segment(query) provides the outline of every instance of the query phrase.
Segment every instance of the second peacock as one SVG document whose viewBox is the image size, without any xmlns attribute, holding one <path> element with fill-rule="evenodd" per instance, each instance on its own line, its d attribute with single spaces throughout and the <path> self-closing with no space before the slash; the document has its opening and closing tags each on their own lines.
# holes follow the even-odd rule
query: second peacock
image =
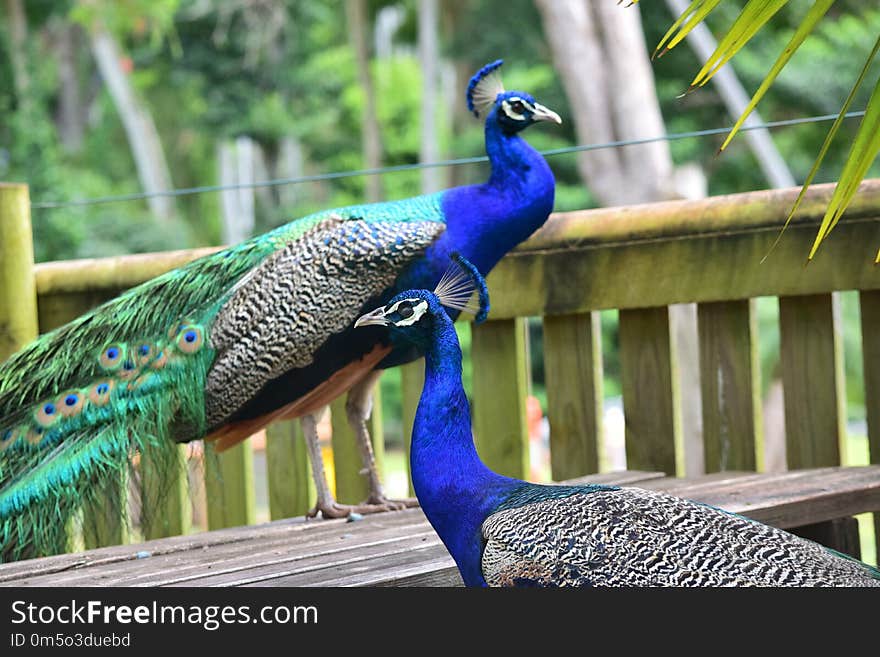
<svg viewBox="0 0 880 657">
<path fill-rule="evenodd" d="M 333 516 L 398 508 L 403 504 L 386 498 L 375 468 L 366 423 L 378 370 L 414 359 L 418 354 L 411 344 L 395 346 L 381 329 L 353 331 L 353 322 L 362 312 L 411 287 L 434 287 L 446 269 L 450 252 L 462 252 L 484 275 L 510 250 L 544 223 L 554 204 L 554 178 L 546 161 L 519 136 L 522 130 L 540 121 L 560 122 L 559 116 L 524 92 L 504 90 L 497 61 L 480 69 L 467 88 L 467 107 L 485 122 L 485 143 L 492 170 L 487 182 L 400 201 L 347 207 L 314 214 L 170 272 L 132 290 L 32 343 L 0 366 L 0 562 L 66 550 L 69 523 L 85 500 L 94 498 L 98 482 L 127 470 L 134 454 L 148 449 L 160 465 L 168 454 L 166 471 L 174 468 L 174 444 L 207 437 L 222 449 L 235 444 L 276 419 L 302 417 L 318 491 L 316 513 Z M 348 391 L 347 415 L 358 439 L 371 492 L 365 505 L 339 505 L 329 493 L 318 443 L 316 417 L 331 400 Z"/>
<path fill-rule="evenodd" d="M 460 309 L 476 288 L 482 301 L 476 320 L 486 317 L 488 297 L 485 283 L 476 268 L 458 257 L 462 270 L 444 279 L 435 291 L 415 290 L 403 291 L 386 304 L 359 318 L 357 326 L 387 326 L 393 340 L 412 343 L 425 353 L 425 382 L 417 410 L 412 436 L 411 469 L 414 488 L 425 514 L 454 559 L 466 586 L 679 586 L 880 586 L 880 570 L 783 531 L 710 506 L 643 489 L 597 485 L 580 486 L 540 485 L 498 475 L 486 467 L 477 454 L 471 429 L 469 404 L 462 385 L 462 356 L 455 330 L 444 306 Z"/>
</svg>

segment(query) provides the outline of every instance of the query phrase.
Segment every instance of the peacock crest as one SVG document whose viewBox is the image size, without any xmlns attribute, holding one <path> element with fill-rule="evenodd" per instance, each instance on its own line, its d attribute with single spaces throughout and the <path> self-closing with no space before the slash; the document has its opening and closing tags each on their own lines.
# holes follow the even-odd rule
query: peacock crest
<svg viewBox="0 0 880 657">
<path fill-rule="evenodd" d="M 468 86 L 466 94 L 468 110 L 474 113 L 477 118 L 485 118 L 489 108 L 495 103 L 497 96 L 505 91 L 500 74 L 500 68 L 503 64 L 503 60 L 499 59 L 481 68 L 471 79 Z"/>
</svg>

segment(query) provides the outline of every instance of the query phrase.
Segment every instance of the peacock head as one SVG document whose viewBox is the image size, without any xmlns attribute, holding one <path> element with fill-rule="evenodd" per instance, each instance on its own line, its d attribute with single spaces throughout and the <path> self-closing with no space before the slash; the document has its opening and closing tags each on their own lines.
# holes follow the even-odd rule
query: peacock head
<svg viewBox="0 0 880 657">
<path fill-rule="evenodd" d="M 502 83 L 499 70 L 504 60 L 498 60 L 483 67 L 471 78 L 467 91 L 467 107 L 476 117 L 497 121 L 504 133 L 514 134 L 537 122 L 543 121 L 562 122 L 557 113 L 538 103 L 530 94 L 519 91 L 506 91 Z"/>
<path fill-rule="evenodd" d="M 444 308 L 474 313 L 476 324 L 484 321 L 489 311 L 489 297 L 485 280 L 474 265 L 458 254 L 453 254 L 454 265 L 448 269 L 433 292 L 426 290 L 409 290 L 399 293 L 385 305 L 361 316 L 355 323 L 355 327 L 377 325 L 389 327 L 394 334 L 423 347 L 431 340 L 436 326 L 452 322 Z M 472 299 L 474 290 L 478 291 L 477 300 Z"/>
</svg>

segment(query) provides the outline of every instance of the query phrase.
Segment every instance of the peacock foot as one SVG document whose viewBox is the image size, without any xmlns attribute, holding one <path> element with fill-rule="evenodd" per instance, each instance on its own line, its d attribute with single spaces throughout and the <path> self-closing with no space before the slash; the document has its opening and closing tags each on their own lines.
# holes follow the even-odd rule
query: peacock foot
<svg viewBox="0 0 880 657">
<path fill-rule="evenodd" d="M 364 503 L 356 505 L 342 504 L 334 500 L 327 503 L 319 502 L 305 515 L 309 518 L 317 518 L 319 511 L 323 519 L 333 519 L 350 517 L 354 514 L 364 515 L 392 511 L 396 511 L 418 506 L 418 502 L 414 497 L 400 500 L 372 496 Z"/>
<path fill-rule="evenodd" d="M 419 502 L 416 498 L 394 499 L 387 498 L 383 495 L 379 495 L 371 494 L 367 501 L 361 506 L 367 506 L 376 507 L 376 511 L 358 511 L 361 513 L 371 513 L 386 511 L 396 511 L 419 506 Z"/>
</svg>

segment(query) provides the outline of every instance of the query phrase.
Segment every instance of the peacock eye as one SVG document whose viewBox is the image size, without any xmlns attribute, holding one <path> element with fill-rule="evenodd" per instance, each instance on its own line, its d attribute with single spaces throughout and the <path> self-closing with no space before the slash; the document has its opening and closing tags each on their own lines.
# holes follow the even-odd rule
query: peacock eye
<svg viewBox="0 0 880 657">
<path fill-rule="evenodd" d="M 398 309 L 398 313 L 405 319 L 410 317 L 413 315 L 414 311 L 412 307 L 408 305 L 401 305 Z"/>
<path fill-rule="evenodd" d="M 524 104 L 521 100 L 516 100 L 511 103 L 511 108 L 517 113 L 524 113 L 526 109 Z"/>
</svg>

